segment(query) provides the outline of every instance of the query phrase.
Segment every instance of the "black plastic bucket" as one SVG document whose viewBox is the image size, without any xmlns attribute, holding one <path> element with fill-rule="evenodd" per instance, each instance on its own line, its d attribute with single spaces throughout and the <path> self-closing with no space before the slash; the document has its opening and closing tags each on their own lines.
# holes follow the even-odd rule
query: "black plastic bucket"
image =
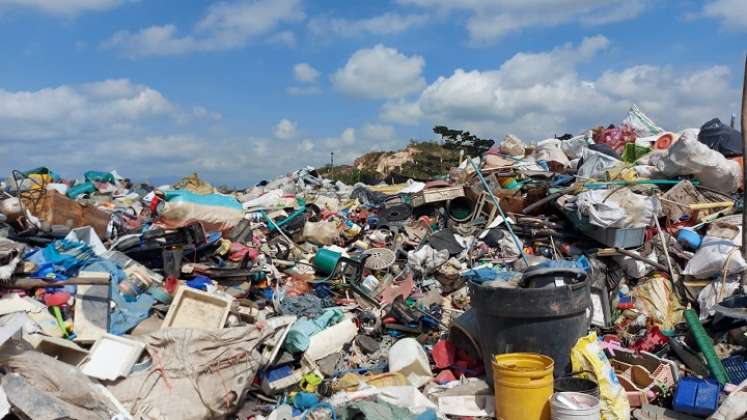
<svg viewBox="0 0 747 420">
<path fill-rule="evenodd" d="M 577 392 L 591 395 L 597 398 L 600 398 L 600 393 L 598 385 L 595 381 L 589 379 L 573 377 L 573 376 L 560 377 L 554 381 L 554 392 Z"/>
<path fill-rule="evenodd" d="M 479 330 L 479 339 L 488 382 L 493 386 L 492 361 L 494 355 L 512 352 L 525 352 L 540 353 L 552 357 L 555 362 L 554 377 L 561 377 L 569 374 L 570 351 L 579 338 L 587 334 L 590 325 L 591 311 L 590 285 L 587 279 L 579 283 L 549 288 L 493 288 L 469 281 L 471 304 L 477 315 Z"/>
</svg>

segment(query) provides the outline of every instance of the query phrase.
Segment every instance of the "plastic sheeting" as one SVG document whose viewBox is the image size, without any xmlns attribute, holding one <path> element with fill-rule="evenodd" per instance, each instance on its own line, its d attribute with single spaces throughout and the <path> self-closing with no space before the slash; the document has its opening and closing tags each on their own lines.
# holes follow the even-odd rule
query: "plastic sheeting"
<svg viewBox="0 0 747 420">
<path fill-rule="evenodd" d="M 106 397 L 96 390 L 93 382 L 78 369 L 45 354 L 35 351 L 25 350 L 19 346 L 5 345 L 0 355 L 0 365 L 12 373 L 2 377 L 2 384 L 12 404 L 31 417 L 37 419 L 75 418 L 80 420 L 110 418 L 117 413 L 113 406 Z"/>
<path fill-rule="evenodd" d="M 623 121 L 623 124 L 635 129 L 636 133 L 640 137 L 656 136 L 664 132 L 664 130 L 656 125 L 651 119 L 642 112 L 636 104 L 633 104 L 629 110 L 627 115 Z"/>
</svg>

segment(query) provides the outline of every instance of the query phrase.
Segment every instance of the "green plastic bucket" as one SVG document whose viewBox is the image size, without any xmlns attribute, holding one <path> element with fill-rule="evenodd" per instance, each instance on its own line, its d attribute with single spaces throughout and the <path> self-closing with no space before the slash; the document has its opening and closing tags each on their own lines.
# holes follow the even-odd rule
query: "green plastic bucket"
<svg viewBox="0 0 747 420">
<path fill-rule="evenodd" d="M 340 257 L 341 257 L 341 253 L 330 250 L 331 249 L 321 248 L 317 253 L 314 258 L 314 266 L 317 274 L 324 275 L 326 276 L 331 274 L 334 270 Z"/>
</svg>

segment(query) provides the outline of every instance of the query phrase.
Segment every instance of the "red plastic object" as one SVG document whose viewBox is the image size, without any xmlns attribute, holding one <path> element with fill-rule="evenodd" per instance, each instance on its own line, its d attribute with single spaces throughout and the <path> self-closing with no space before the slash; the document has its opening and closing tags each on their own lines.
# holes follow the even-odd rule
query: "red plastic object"
<svg viewBox="0 0 747 420">
<path fill-rule="evenodd" d="M 58 292 L 54 293 L 46 293 L 44 296 L 44 300 L 45 304 L 49 307 L 56 306 L 61 306 L 67 304 L 70 298 L 70 294 L 67 292 Z"/>
<path fill-rule="evenodd" d="M 437 342 L 434 346 L 432 350 L 432 357 L 435 363 L 435 366 L 440 369 L 444 369 L 456 363 L 456 348 L 452 342 L 442 339 Z"/>
<path fill-rule="evenodd" d="M 441 371 L 434 379 L 436 383 L 441 384 L 445 384 L 456 380 L 457 379 L 454 374 L 450 370 L 446 369 L 446 370 Z"/>
<path fill-rule="evenodd" d="M 666 133 L 662 135 L 656 140 L 656 141 L 654 145 L 655 149 L 660 150 L 665 150 L 669 148 L 672 144 L 674 141 L 673 135 L 670 133 Z"/>
<path fill-rule="evenodd" d="M 653 352 L 662 346 L 668 343 L 668 337 L 661 333 L 658 327 L 652 327 L 645 336 L 635 342 L 630 348 L 634 350 L 639 351 Z"/>
<path fill-rule="evenodd" d="M 630 143 L 635 141 L 637 137 L 635 130 L 633 128 L 626 126 L 611 128 L 604 128 L 594 133 L 594 141 L 598 144 L 606 144 L 620 155 L 622 152 L 626 143 Z"/>
<path fill-rule="evenodd" d="M 172 276 L 168 276 L 165 282 L 164 287 L 169 294 L 173 295 L 175 294 L 178 283 L 176 278 Z"/>
</svg>

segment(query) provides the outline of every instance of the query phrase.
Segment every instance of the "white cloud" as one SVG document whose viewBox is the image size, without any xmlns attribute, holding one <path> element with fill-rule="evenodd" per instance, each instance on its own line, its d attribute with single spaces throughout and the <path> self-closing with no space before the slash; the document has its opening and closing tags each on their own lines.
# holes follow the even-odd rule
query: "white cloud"
<svg viewBox="0 0 747 420">
<path fill-rule="evenodd" d="M 269 37 L 268 41 L 275 44 L 282 45 L 289 47 L 295 47 L 297 43 L 296 36 L 292 31 L 286 30 L 277 33 Z"/>
<path fill-rule="evenodd" d="M 616 71 L 608 70 L 592 80 L 584 80 L 576 71 L 583 63 L 598 58 L 608 47 L 609 41 L 600 35 L 583 40 L 577 47 L 568 44 L 546 52 L 517 54 L 504 62 L 498 69 L 485 71 L 457 69 L 450 77 L 440 77 L 422 91 L 417 100 L 411 102 L 403 101 L 386 103 L 382 109 L 381 118 L 386 121 L 405 123 L 420 121 L 468 129 L 488 137 L 501 138 L 507 131 L 525 136 L 527 140 L 544 138 L 569 131 L 576 132 L 602 124 L 619 123 L 630 105 L 635 102 L 661 126 L 673 130 L 699 125 L 715 116 L 726 117 L 737 109 L 737 93 L 729 81 L 729 68 L 718 66 L 685 72 L 666 67 L 639 65 Z"/>
<path fill-rule="evenodd" d="M 342 92 L 352 96 L 374 99 L 389 99 L 402 97 L 410 93 L 418 91 L 425 86 L 425 81 L 421 74 L 426 61 L 420 56 L 414 55 L 409 57 L 395 50 L 379 44 L 369 49 L 361 49 L 355 52 L 343 67 L 339 69 L 332 75 L 331 79 L 335 87 Z"/>
<path fill-rule="evenodd" d="M 273 127 L 267 127 L 273 136 L 261 137 L 244 137 L 225 133 L 219 122 L 204 125 L 204 119 L 219 120 L 219 114 L 200 106 L 184 107 L 173 103 L 153 88 L 123 79 L 115 79 L 77 85 L 65 85 L 32 91 L 12 91 L 0 89 L 0 173 L 9 173 L 10 169 L 25 169 L 46 165 L 68 178 L 80 177 L 86 170 L 117 170 L 123 175 L 137 181 L 149 180 L 154 183 L 169 182 L 194 171 L 212 182 L 244 187 L 257 180 L 275 177 L 293 169 L 309 165 L 323 165 L 329 162 L 330 153 L 334 152 L 336 162 L 347 163 L 374 147 L 398 147 L 396 134 L 393 127 L 376 124 L 366 124 L 359 128 L 347 127 L 334 138 L 301 137 L 298 123 L 284 118 Z"/>
<path fill-rule="evenodd" d="M 311 85 L 313 86 L 289 86 L 286 90 L 287 93 L 292 96 L 305 96 L 321 94 L 322 90 L 317 86 Z"/>
<path fill-rule="evenodd" d="M 738 31 L 747 31 L 747 1 L 741 0 L 711 0 L 704 5 L 702 14 L 706 17 L 718 19 L 726 29 Z"/>
<path fill-rule="evenodd" d="M 296 137 L 298 133 L 297 130 L 297 123 L 293 121 L 286 119 L 282 119 L 277 123 L 273 129 L 273 134 L 275 138 L 282 140 L 288 140 Z"/>
<path fill-rule="evenodd" d="M 387 141 L 391 140 L 395 138 L 395 131 L 394 127 L 389 125 L 373 124 L 369 123 L 364 126 L 363 131 L 364 137 L 372 140 L 379 141 Z"/>
<path fill-rule="evenodd" d="M 307 63 L 297 63 L 293 68 L 293 72 L 295 80 L 299 82 L 306 83 L 311 83 L 316 82 L 319 76 L 320 72 Z"/>
<path fill-rule="evenodd" d="M 492 42 L 510 33 L 533 27 L 548 27 L 577 22 L 588 25 L 605 24 L 634 18 L 645 10 L 645 0 L 472 0 L 397 0 L 402 4 L 419 6 L 439 14 L 444 14 L 455 11 L 463 11 L 469 13 L 466 25 L 471 41 L 478 43 Z"/>
<path fill-rule="evenodd" d="M 148 56 L 176 55 L 199 51 L 218 51 L 242 47 L 252 40 L 272 32 L 282 24 L 301 20 L 304 16 L 301 6 L 301 0 L 238 0 L 231 2 L 221 2 L 211 5 L 204 16 L 189 34 L 180 35 L 176 26 L 172 24 L 154 25 L 135 32 L 119 31 L 101 44 L 102 48 L 118 50 L 126 56 L 133 58 Z M 291 40 L 286 31 L 274 36 L 286 41 Z"/>
<path fill-rule="evenodd" d="M 311 19 L 307 26 L 312 35 L 323 37 L 335 35 L 342 37 L 347 37 L 363 35 L 374 35 L 378 36 L 393 35 L 415 28 L 420 27 L 428 22 L 428 16 L 423 14 L 412 14 L 406 15 L 395 13 L 387 13 L 373 17 L 356 20 L 350 19 L 323 17 L 316 17 Z"/>
<path fill-rule="evenodd" d="M 415 125 L 423 116 L 422 111 L 417 103 L 408 102 L 402 99 L 399 100 L 386 102 L 382 107 L 380 117 L 383 121 L 407 125 Z"/>
<path fill-rule="evenodd" d="M 35 140 L 52 139 L 75 131 L 95 128 L 102 129 L 108 127 L 115 131 L 119 127 L 125 127 L 136 121 L 156 117 L 181 118 L 181 112 L 159 92 L 147 86 L 133 83 L 126 79 L 117 79 L 78 85 L 65 85 L 33 91 L 9 91 L 0 89 L 0 139 L 17 140 Z"/>
<path fill-rule="evenodd" d="M 206 118 L 210 119 L 214 121 L 218 121 L 222 119 L 222 114 L 209 110 L 204 107 L 200 106 L 193 106 L 192 111 L 192 115 L 198 118 Z"/>
<path fill-rule="evenodd" d="M 4 9 L 14 7 L 27 8 L 37 10 L 45 13 L 70 17 L 85 12 L 94 11 L 102 11 L 114 8 L 132 0 L 0 0 L 0 13 Z"/>
</svg>

